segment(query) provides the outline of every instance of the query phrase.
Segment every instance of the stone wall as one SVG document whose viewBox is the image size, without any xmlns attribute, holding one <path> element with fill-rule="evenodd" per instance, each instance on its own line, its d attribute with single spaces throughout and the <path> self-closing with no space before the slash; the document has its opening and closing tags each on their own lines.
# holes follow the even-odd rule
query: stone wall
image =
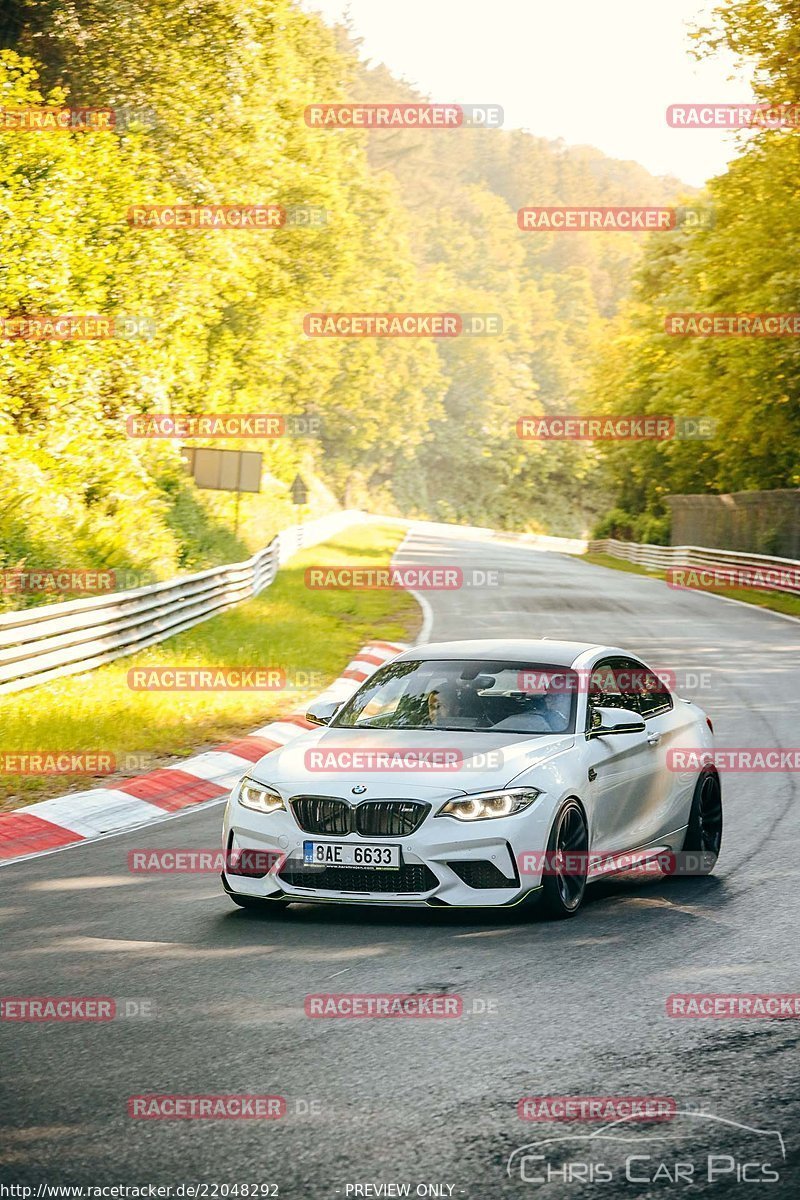
<svg viewBox="0 0 800 1200">
<path fill-rule="evenodd" d="M 800 489 L 778 489 L 769 491 L 752 491 L 718 495 L 701 494 L 675 495 L 666 498 L 672 513 L 671 545 L 695 545 L 796 559 L 800 559 Z"/>
</svg>

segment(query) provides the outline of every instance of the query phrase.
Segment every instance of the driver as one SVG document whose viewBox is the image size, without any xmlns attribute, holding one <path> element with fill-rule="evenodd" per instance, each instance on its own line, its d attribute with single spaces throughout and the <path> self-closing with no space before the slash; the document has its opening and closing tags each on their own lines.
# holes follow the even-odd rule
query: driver
<svg viewBox="0 0 800 1200">
<path fill-rule="evenodd" d="M 571 696 L 568 690 L 564 689 L 560 690 L 553 688 L 549 688 L 544 693 L 541 714 L 549 726 L 551 732 L 563 732 L 568 726 L 571 708 Z"/>
<path fill-rule="evenodd" d="M 450 680 L 443 680 L 431 688 L 427 695 L 428 716 L 431 725 L 435 727 L 447 726 L 449 718 L 457 716 L 458 710 L 458 694 L 455 686 Z"/>
</svg>

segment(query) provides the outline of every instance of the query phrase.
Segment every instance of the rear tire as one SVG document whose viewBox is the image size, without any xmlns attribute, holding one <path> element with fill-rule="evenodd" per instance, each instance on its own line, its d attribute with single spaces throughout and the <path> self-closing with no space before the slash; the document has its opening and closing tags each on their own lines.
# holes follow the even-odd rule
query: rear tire
<svg viewBox="0 0 800 1200">
<path fill-rule="evenodd" d="M 571 918 L 578 912 L 585 896 L 588 852 L 588 830 L 585 816 L 579 803 L 574 799 L 569 799 L 558 813 L 551 832 L 545 869 L 548 873 L 544 875 L 542 905 L 545 915 L 556 920 Z M 559 855 L 582 854 L 582 868 L 577 874 L 569 871 L 569 862 L 563 871 L 558 870 Z"/>
<path fill-rule="evenodd" d="M 708 768 L 700 774 L 695 786 L 687 829 L 681 853 L 676 856 L 675 868 L 669 873 L 679 877 L 706 876 L 714 869 L 720 852 L 723 824 L 721 786 L 719 776 L 713 768 Z"/>
</svg>

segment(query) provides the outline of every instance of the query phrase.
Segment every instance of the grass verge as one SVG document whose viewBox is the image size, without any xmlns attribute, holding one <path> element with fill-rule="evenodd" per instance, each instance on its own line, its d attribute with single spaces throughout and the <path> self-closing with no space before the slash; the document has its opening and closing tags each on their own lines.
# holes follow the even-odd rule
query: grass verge
<svg viewBox="0 0 800 1200">
<path fill-rule="evenodd" d="M 800 618 L 800 597 L 789 594 L 758 589 L 732 588 L 714 588 L 712 594 L 730 598 L 773 611 Z M 581 561 L 632 573 L 643 575 L 664 580 L 667 576 L 664 571 L 646 567 L 626 561 L 604 553 L 588 553 L 574 557 Z"/>
<path fill-rule="evenodd" d="M 0 698 L 1 751 L 102 752 L 113 757 L 117 768 L 114 774 L 64 776 L 0 773 L 0 812 L 38 800 L 137 775 L 238 736 L 302 706 L 336 677 L 357 650 L 371 639 L 395 641 L 412 639 L 422 622 L 417 604 L 406 591 L 309 590 L 303 581 L 306 567 L 351 564 L 367 567 L 387 566 L 404 532 L 392 526 L 354 526 L 329 541 L 304 551 L 282 568 L 272 586 L 261 595 L 139 654 L 128 656 L 97 670 Z M 127 674 L 135 667 L 280 667 L 288 675 L 288 688 L 277 691 L 198 691 L 164 692 L 131 690 Z"/>
</svg>

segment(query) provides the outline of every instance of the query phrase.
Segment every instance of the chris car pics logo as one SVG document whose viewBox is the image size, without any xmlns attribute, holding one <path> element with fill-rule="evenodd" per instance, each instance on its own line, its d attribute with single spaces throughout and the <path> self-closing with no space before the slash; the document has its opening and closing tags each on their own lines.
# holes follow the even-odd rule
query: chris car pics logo
<svg viewBox="0 0 800 1200">
<path fill-rule="evenodd" d="M 639 1116 L 623 1117 L 588 1134 L 560 1134 L 539 1138 L 513 1151 L 507 1163 L 507 1176 L 516 1182 L 540 1188 L 552 1184 L 607 1186 L 609 1197 L 622 1190 L 626 1194 L 661 1194 L 662 1189 L 681 1187 L 681 1194 L 703 1190 L 709 1185 L 759 1185 L 776 1183 L 785 1178 L 786 1150 L 780 1131 L 756 1128 L 708 1113 L 678 1108 L 664 1127 L 638 1129 Z M 648 1192 L 632 1192 L 630 1184 Z"/>
</svg>

